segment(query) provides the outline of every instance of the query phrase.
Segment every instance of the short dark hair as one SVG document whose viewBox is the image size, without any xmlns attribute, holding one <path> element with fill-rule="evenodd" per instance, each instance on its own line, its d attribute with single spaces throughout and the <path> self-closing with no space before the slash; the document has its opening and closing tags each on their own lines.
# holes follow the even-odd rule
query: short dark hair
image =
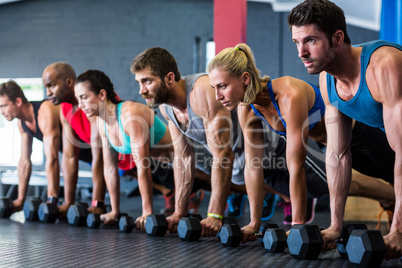
<svg viewBox="0 0 402 268">
<path fill-rule="evenodd" d="M 175 58 L 165 49 L 160 47 L 154 47 L 148 49 L 136 56 L 132 62 L 130 70 L 133 74 L 137 72 L 141 71 L 149 67 L 152 74 L 159 77 L 163 80 L 166 75 L 170 72 L 173 72 L 175 76 L 175 81 L 180 81 L 181 77 Z"/>
<path fill-rule="evenodd" d="M 76 84 L 80 83 L 81 82 L 89 82 L 90 86 L 89 90 L 97 94 L 99 94 L 102 88 L 106 91 L 107 97 L 112 103 L 116 104 L 120 101 L 119 100 L 114 90 L 114 88 L 113 84 L 110 79 L 104 72 L 97 70 L 87 70 L 78 76 L 76 80 Z"/>
<path fill-rule="evenodd" d="M 11 80 L 8 80 L 10 81 L 1 84 L 0 87 L 0 96 L 7 96 L 9 100 L 14 104 L 17 98 L 21 98 L 24 104 L 28 102 L 21 88 L 15 81 Z"/>
<path fill-rule="evenodd" d="M 325 33 L 331 45 L 332 45 L 332 37 L 334 33 L 338 30 L 343 31 L 344 35 L 344 43 L 351 44 L 351 41 L 347 33 L 346 26 L 346 22 L 344 13 L 342 9 L 332 2 L 327 0 L 306 0 L 298 5 L 292 9 L 287 18 L 289 27 L 296 26 L 304 26 L 310 24 L 315 24 L 319 29 L 321 31 Z"/>
</svg>

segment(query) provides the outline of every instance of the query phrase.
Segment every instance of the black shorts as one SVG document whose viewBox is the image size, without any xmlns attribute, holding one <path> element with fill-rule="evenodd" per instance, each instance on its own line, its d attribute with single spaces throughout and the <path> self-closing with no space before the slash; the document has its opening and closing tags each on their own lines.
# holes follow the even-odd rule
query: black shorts
<svg viewBox="0 0 402 268">
<path fill-rule="evenodd" d="M 389 145 L 386 135 L 381 129 L 368 126 L 360 122 L 356 122 L 352 134 L 351 148 L 352 158 L 352 167 L 359 172 L 369 176 L 382 179 L 394 185 L 394 175 L 395 153 Z"/>
</svg>

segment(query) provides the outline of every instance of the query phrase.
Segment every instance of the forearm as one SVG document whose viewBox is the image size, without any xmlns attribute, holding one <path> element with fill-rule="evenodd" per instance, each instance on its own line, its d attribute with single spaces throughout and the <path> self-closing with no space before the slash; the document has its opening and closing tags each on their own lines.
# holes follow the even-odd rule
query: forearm
<svg viewBox="0 0 402 268">
<path fill-rule="evenodd" d="M 186 215 L 194 180 L 194 165 L 192 162 L 188 165 L 184 164 L 191 162 L 191 157 L 182 158 L 184 157 L 175 157 L 173 166 L 174 170 L 175 194 L 175 212 L 178 216 L 182 217 Z"/>
<path fill-rule="evenodd" d="M 307 194 L 306 179 L 304 166 L 299 167 L 294 167 L 289 169 L 289 185 L 290 197 L 292 209 L 292 221 L 296 223 L 304 224 L 306 219 L 307 198 Z"/>
<path fill-rule="evenodd" d="M 17 199 L 18 199 L 23 203 L 25 200 L 29 184 L 29 180 L 31 175 L 32 169 L 32 164 L 30 160 L 20 160 L 17 168 L 19 180 L 18 189 L 18 195 Z"/>
<path fill-rule="evenodd" d="M 105 199 L 106 189 L 106 185 L 105 180 L 103 174 L 103 161 L 93 157 L 92 164 L 92 168 L 91 166 L 92 172 L 93 191 L 92 200 L 104 201 L 103 200 Z"/>
<path fill-rule="evenodd" d="M 335 155 L 330 151 L 327 151 L 326 162 L 327 178 L 330 197 L 331 221 L 331 227 L 337 231 L 340 232 L 342 228 L 342 223 L 344 215 L 345 207 L 351 181 L 351 157 L 350 153 L 343 155 L 339 157 Z"/>
<path fill-rule="evenodd" d="M 148 215 L 153 213 L 153 186 L 151 169 L 149 168 L 142 168 L 139 170 L 137 170 L 138 178 L 139 190 L 141 195 L 142 203 L 142 215 Z"/>
<path fill-rule="evenodd" d="M 245 172 L 245 181 L 248 198 L 249 202 L 250 210 L 250 224 L 257 230 L 261 224 L 262 211 L 265 189 L 265 184 L 263 178 L 263 173 L 262 169 L 256 169 L 258 170 L 250 169 L 246 167 Z"/>
<path fill-rule="evenodd" d="M 119 213 L 120 209 L 120 180 L 117 167 L 109 167 L 105 166 L 104 172 L 104 176 L 106 184 L 110 197 L 112 212 L 116 214 Z"/>
<path fill-rule="evenodd" d="M 228 196 L 230 187 L 232 170 L 233 162 L 233 158 L 222 158 L 215 161 L 214 162 L 211 174 L 211 195 L 208 209 L 208 213 L 214 213 L 219 215 L 223 215 L 226 207 L 226 203 Z"/>
<path fill-rule="evenodd" d="M 52 196 L 57 197 L 59 192 L 60 182 L 60 169 L 58 155 L 53 155 L 46 157 L 45 169 L 46 171 L 47 179 L 48 183 L 47 192 L 48 197 Z"/>
<path fill-rule="evenodd" d="M 397 232 L 402 233 L 402 199 L 401 201 L 402 193 L 402 157 L 400 154 L 396 154 L 395 169 L 394 184 L 395 198 L 396 198 L 394 214 L 393 221 L 391 227 L 391 232 Z"/>
<path fill-rule="evenodd" d="M 76 186 L 78 178 L 78 160 L 74 155 L 73 157 L 63 154 L 62 161 L 63 178 L 64 182 L 65 202 L 66 204 L 70 204 L 74 203 Z"/>
</svg>

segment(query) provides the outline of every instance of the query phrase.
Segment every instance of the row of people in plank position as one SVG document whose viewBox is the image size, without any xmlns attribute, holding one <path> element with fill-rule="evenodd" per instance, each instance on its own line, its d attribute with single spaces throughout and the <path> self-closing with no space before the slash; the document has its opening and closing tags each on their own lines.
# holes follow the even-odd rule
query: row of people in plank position
<svg viewBox="0 0 402 268">
<path fill-rule="evenodd" d="M 307 82 L 291 77 L 281 77 L 274 79 L 259 74 L 251 48 L 244 43 L 225 49 L 215 56 L 208 65 L 208 73 L 193 74 L 182 77 L 174 57 L 164 48 L 156 47 L 145 50 L 134 58 L 131 68 L 147 106 L 133 101 L 122 101 L 117 95 L 109 78 L 102 71 L 89 70 L 76 77 L 73 67 L 60 61 L 45 67 L 42 77 L 49 101 L 28 102 L 17 84 L 12 80 L 0 86 L 0 110 L 8 121 L 18 117 L 23 146 L 18 167 L 19 179 L 18 199 L 13 201 L 14 211 L 22 210 L 31 171 L 30 155 L 33 137 L 43 140 L 46 159 L 45 167 L 48 178 L 48 198 L 57 197 L 59 185 L 58 151 L 62 150 L 62 168 L 65 185 L 65 201 L 58 208 L 60 216 L 65 216 L 68 208 L 74 201 L 78 170 L 78 158 L 91 163 L 93 178 L 93 202 L 88 211 L 99 214 L 105 223 L 113 222 L 119 217 L 119 170 L 135 170 L 142 199 L 142 215 L 135 220 L 136 228 L 144 230 L 147 216 L 153 213 L 153 180 L 149 159 L 173 163 L 175 200 L 174 213 L 167 218 L 167 232 L 176 232 L 180 218 L 187 214 L 195 177 L 199 178 L 211 191 L 207 215 L 201 222 L 203 237 L 216 236 L 220 228 L 229 192 L 247 193 L 250 206 L 250 223 L 241 228 L 243 242 L 254 240 L 261 224 L 263 200 L 267 193 L 277 194 L 291 203 L 291 225 L 306 223 L 307 197 L 316 198 L 330 193 L 331 226 L 323 231 L 324 249 L 332 249 L 340 236 L 347 195 L 362 196 L 378 200 L 383 208 L 389 211 L 392 222 L 389 233 L 384 236 L 388 259 L 402 257 L 401 193 L 402 189 L 402 92 L 401 88 L 402 46 L 384 41 L 375 41 L 353 46 L 347 34 L 344 13 L 339 7 L 327 0 L 307 0 L 294 8 L 288 16 L 288 23 L 301 60 L 310 74 L 320 74 L 319 88 Z M 213 160 L 209 170 L 197 167 L 195 154 L 200 146 L 205 148 Z M 273 156 L 286 159 L 286 165 L 265 167 L 263 162 Z M 110 195 L 111 211 L 105 214 L 103 203 L 107 186 Z M 308 145 L 315 142 L 325 145 L 325 156 Z M 167 127 L 151 108 L 158 108 L 168 123 Z M 367 176 L 354 177 L 351 172 L 352 168 Z"/>
</svg>

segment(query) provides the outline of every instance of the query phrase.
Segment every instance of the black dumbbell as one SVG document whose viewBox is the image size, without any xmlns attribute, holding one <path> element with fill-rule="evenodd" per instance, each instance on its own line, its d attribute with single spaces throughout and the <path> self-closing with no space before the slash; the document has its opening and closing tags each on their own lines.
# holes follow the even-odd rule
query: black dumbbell
<svg viewBox="0 0 402 268">
<path fill-rule="evenodd" d="M 72 205 L 71 204 L 67 212 L 67 218 L 68 222 L 70 225 L 79 226 L 84 226 L 86 225 L 86 221 L 88 214 L 88 204 L 84 203 L 76 203 Z"/>
<path fill-rule="evenodd" d="M 121 216 L 119 222 L 119 228 L 121 232 L 130 233 L 131 233 L 134 227 L 134 219 L 132 217 L 128 216 Z"/>
<path fill-rule="evenodd" d="M 241 241 L 242 235 L 240 226 L 237 224 L 235 224 L 231 223 L 233 224 L 223 224 L 221 229 L 220 232 L 220 239 L 222 244 L 226 246 L 236 247 L 239 246 Z"/>
<path fill-rule="evenodd" d="M 346 246 L 350 236 L 353 231 L 354 230 L 358 229 L 362 229 L 366 230 L 367 228 L 365 224 L 357 223 L 346 223 L 348 224 L 343 224 L 342 229 L 340 240 L 339 238 L 337 242 L 337 247 L 339 254 L 343 257 L 347 257 Z"/>
<path fill-rule="evenodd" d="M 234 224 L 239 225 L 237 220 L 236 219 L 236 218 L 227 217 L 223 217 L 222 222 L 222 227 L 225 224 Z M 218 239 L 221 241 L 220 236 L 220 230 L 217 234 Z"/>
<path fill-rule="evenodd" d="M 38 212 L 39 207 L 42 202 L 43 201 L 39 198 L 33 198 L 26 200 L 24 203 L 23 210 L 26 220 L 33 221 L 39 221 Z"/>
<path fill-rule="evenodd" d="M 363 229 L 359 230 L 353 230 L 350 236 L 346 246 L 346 251 L 350 262 L 356 265 L 363 267 L 380 267 L 383 260 L 385 256 L 386 250 L 384 241 L 381 232 L 378 230 L 366 230 Z"/>
<path fill-rule="evenodd" d="M 260 226 L 260 230 L 259 233 L 260 234 L 262 235 L 257 237 L 260 237 L 258 238 L 262 245 L 264 245 L 263 237 L 265 233 L 266 230 L 272 228 L 278 228 L 280 227 L 276 224 L 270 223 L 265 223 Z"/>
<path fill-rule="evenodd" d="M 54 223 L 56 220 L 58 216 L 58 207 L 57 209 L 58 198 L 56 197 L 50 197 L 49 199 L 48 197 L 48 202 L 42 202 L 39 207 L 38 212 L 38 216 L 40 221 L 48 223 Z"/>
<path fill-rule="evenodd" d="M 301 260 L 312 260 L 317 259 L 323 247 L 323 241 L 320 229 L 317 225 L 313 225 L 307 224 L 303 225 L 301 224 L 297 224 L 292 226 L 290 230 L 289 235 L 287 239 L 288 248 L 290 253 L 293 258 Z"/>
<path fill-rule="evenodd" d="M 186 217 L 181 218 L 178 224 L 177 229 L 179 237 L 183 240 L 188 241 L 196 241 L 201 237 L 202 229 L 201 223 L 200 223 L 202 219 L 202 216 L 198 214 L 187 214 Z"/>
<path fill-rule="evenodd" d="M 100 227 L 101 223 L 100 214 L 96 214 L 90 213 L 87 216 L 86 221 L 87 227 L 94 229 L 96 229 Z"/>
<path fill-rule="evenodd" d="M 167 230 L 167 224 L 166 217 L 162 214 L 152 214 L 147 217 L 145 225 L 146 233 L 151 236 L 164 236 Z"/>
<path fill-rule="evenodd" d="M 266 249 L 270 252 L 275 253 L 283 253 L 287 246 L 287 238 L 285 230 L 280 228 L 267 228 L 263 236 L 263 242 L 265 249 Z"/>
<path fill-rule="evenodd" d="M 9 218 L 13 212 L 13 204 L 11 199 L 3 197 L 1 197 L 0 200 L 0 217 L 5 218 Z"/>
</svg>

